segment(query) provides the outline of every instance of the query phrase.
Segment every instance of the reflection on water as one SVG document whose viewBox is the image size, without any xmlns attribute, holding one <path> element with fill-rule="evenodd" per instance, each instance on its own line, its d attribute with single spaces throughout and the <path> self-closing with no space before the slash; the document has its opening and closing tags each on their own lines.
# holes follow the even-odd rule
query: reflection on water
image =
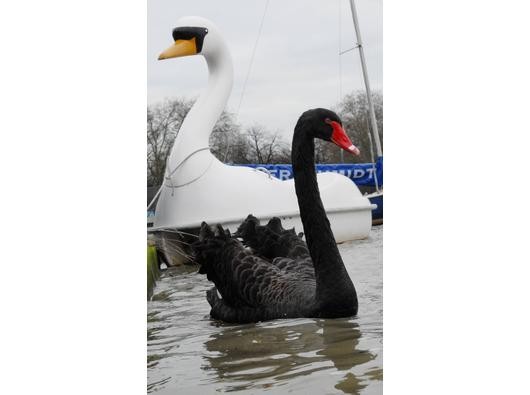
<svg viewBox="0 0 530 395">
<path fill-rule="evenodd" d="M 177 268 L 165 272 L 154 293 L 153 301 L 148 302 L 147 326 L 148 348 L 148 392 L 179 394 L 198 394 L 233 391 L 250 394 L 263 392 L 278 393 L 316 393 L 323 394 L 344 393 L 361 394 L 382 392 L 382 227 L 377 227 L 369 240 L 346 243 L 339 246 L 349 273 L 356 285 L 360 300 L 359 317 L 343 319 L 289 319 L 242 325 L 227 325 L 211 320 L 208 314 L 209 307 L 205 299 L 205 291 L 211 286 L 204 277 L 196 274 L 194 268 Z"/>
<path fill-rule="evenodd" d="M 246 327 L 231 327 L 212 335 L 205 345 L 207 350 L 215 352 L 212 356 L 204 356 L 207 361 L 203 369 L 214 369 L 220 380 L 235 384 L 226 387 L 226 391 L 253 388 L 266 388 L 274 385 L 278 386 L 288 384 L 292 379 L 328 369 L 332 367 L 340 371 L 346 370 L 375 359 L 369 351 L 357 349 L 358 340 L 361 335 L 357 323 L 350 319 L 323 320 L 291 320 L 287 322 L 277 321 Z M 349 372 L 336 387 L 350 393 L 365 387 L 353 374 Z"/>
</svg>

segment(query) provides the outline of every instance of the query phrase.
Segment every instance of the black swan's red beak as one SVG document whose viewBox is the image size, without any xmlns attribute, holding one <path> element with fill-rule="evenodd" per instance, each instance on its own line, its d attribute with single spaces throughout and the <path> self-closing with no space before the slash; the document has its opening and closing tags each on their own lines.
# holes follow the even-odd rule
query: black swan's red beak
<svg viewBox="0 0 530 395">
<path fill-rule="evenodd" d="M 341 148 L 355 155 L 360 155 L 360 150 L 355 146 L 353 144 L 342 127 L 338 122 L 334 121 L 325 121 L 330 124 L 333 130 L 331 138 L 332 142 Z"/>
</svg>

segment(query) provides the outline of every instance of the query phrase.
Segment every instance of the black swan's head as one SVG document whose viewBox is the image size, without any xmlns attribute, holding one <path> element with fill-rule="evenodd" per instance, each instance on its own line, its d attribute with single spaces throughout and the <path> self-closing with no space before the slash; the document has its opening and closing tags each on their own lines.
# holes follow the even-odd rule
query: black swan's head
<svg viewBox="0 0 530 395">
<path fill-rule="evenodd" d="M 342 126 L 342 122 L 336 113 L 330 110 L 321 108 L 316 108 L 304 112 L 299 119 L 295 129 L 304 133 L 309 137 L 314 138 L 318 138 L 327 141 L 332 142 L 341 148 L 355 155 L 359 155 L 360 153 L 359 149 L 355 147 L 347 135 Z"/>
</svg>

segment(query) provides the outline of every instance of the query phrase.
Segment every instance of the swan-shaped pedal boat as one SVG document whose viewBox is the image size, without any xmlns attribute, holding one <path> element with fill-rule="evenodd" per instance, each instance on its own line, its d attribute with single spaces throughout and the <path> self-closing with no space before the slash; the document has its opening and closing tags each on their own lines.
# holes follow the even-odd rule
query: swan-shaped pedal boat
<svg viewBox="0 0 530 395">
<path fill-rule="evenodd" d="M 301 232 L 302 226 L 293 180 L 279 180 L 261 171 L 250 168 L 226 165 L 217 159 L 209 150 L 209 138 L 215 124 L 224 109 L 232 88 L 233 78 L 232 60 L 226 44 L 218 28 L 209 20 L 198 17 L 185 17 L 180 19 L 173 31 L 174 43 L 159 56 L 159 60 L 201 54 L 206 60 L 209 72 L 208 86 L 192 107 L 182 124 L 167 161 L 165 177 L 157 203 L 152 231 L 162 231 L 166 229 L 198 229 L 203 221 L 213 224 L 219 224 L 234 232 L 249 213 L 265 223 L 274 217 L 279 217 L 284 227 L 294 227 Z M 336 241 L 340 242 L 368 237 L 371 227 L 371 211 L 374 207 L 349 178 L 335 173 L 319 173 L 317 179 L 319 189 Z"/>
</svg>

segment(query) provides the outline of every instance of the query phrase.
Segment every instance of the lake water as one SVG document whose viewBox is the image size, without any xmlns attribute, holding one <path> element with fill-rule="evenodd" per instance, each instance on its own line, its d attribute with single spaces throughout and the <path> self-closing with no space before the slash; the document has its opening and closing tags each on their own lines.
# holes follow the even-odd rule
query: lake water
<svg viewBox="0 0 530 395">
<path fill-rule="evenodd" d="M 222 324 L 211 319 L 205 293 L 212 285 L 192 267 L 171 268 L 163 273 L 155 288 L 152 300 L 147 302 L 147 325 L 148 355 L 147 359 L 148 391 L 160 394 L 211 394 L 231 391 L 244 394 L 268 393 L 273 394 L 293 393 L 318 394 L 381 394 L 383 385 L 383 349 L 382 258 L 383 226 L 373 228 L 369 239 L 340 244 L 339 248 L 348 271 L 356 287 L 359 299 L 359 312 L 357 317 L 344 319 L 289 319 L 241 325 Z"/>
</svg>

